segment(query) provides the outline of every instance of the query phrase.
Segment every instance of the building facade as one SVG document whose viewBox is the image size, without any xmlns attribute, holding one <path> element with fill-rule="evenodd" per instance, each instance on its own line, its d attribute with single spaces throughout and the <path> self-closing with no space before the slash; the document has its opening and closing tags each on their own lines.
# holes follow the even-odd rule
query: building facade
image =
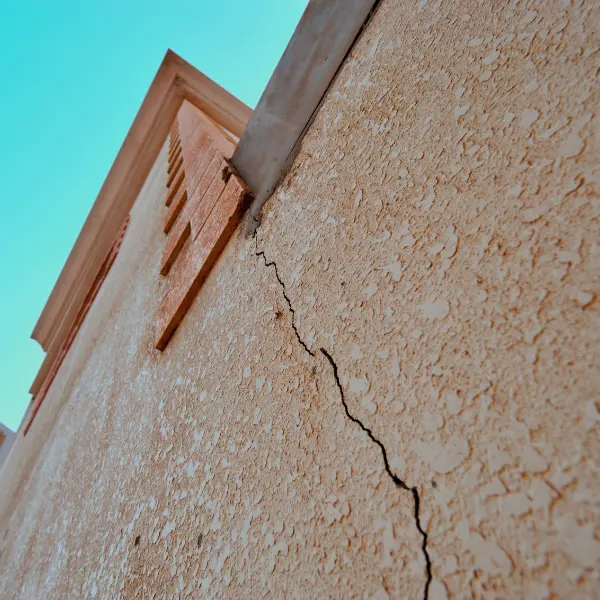
<svg viewBox="0 0 600 600">
<path fill-rule="evenodd" d="M 6 460 L 12 446 L 13 440 L 14 442 L 15 433 L 4 425 L 0 423 L 0 469 Z"/>
<path fill-rule="evenodd" d="M 599 476 L 600 308 L 600 172 L 599 85 L 600 10 L 597 2 L 455 3 L 386 1 L 357 4 L 368 9 L 353 25 L 339 24 L 347 45 L 317 28 L 330 17 L 322 3 L 312 2 L 254 114 L 174 56 L 167 56 L 35 331 L 49 355 L 34 385 L 31 407 L 0 476 L 0 598 L 528 598 L 597 598 L 600 569 Z M 300 60 L 298 80 L 314 105 L 288 102 L 285 75 Z M 306 43 L 317 30 L 320 42 Z"/>
</svg>

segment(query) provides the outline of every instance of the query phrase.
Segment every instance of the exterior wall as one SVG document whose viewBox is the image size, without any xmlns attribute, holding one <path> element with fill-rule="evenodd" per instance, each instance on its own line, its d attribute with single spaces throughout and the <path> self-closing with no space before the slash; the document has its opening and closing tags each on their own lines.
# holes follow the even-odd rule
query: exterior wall
<svg viewBox="0 0 600 600">
<path fill-rule="evenodd" d="M 285 597 L 444 598 L 449 597 L 596 598 L 600 547 L 598 539 L 598 394 L 600 386 L 600 215 L 598 199 L 598 53 L 598 3 L 510 5 L 503 3 L 410 3 L 384 0 L 335 82 L 304 141 L 293 168 L 272 199 L 254 240 L 237 230 L 164 352 L 154 350 L 156 311 L 165 290 L 159 272 L 163 246 L 165 149 L 134 206 L 121 249 L 26 438 L 18 438 L 0 485 L 1 556 L 0 598 L 120 597 Z"/>
<path fill-rule="evenodd" d="M 0 469 L 7 458 L 13 443 L 15 437 L 15 433 L 2 424 L 0 424 Z"/>
<path fill-rule="evenodd" d="M 0 598 L 127 597 L 248 597 L 286 594 L 302 598 L 309 589 L 316 596 L 352 595 L 353 588 L 376 594 L 384 577 L 402 582 L 418 595 L 423 588 L 423 564 L 409 500 L 396 494 L 381 465 L 379 450 L 345 418 L 330 366 L 323 359 L 313 360 L 298 343 L 275 270 L 256 254 L 256 242 L 237 231 L 163 354 L 154 349 L 155 319 L 165 283 L 158 274 L 163 246 L 165 151 L 135 205 L 121 249 L 26 438 L 20 438 L 2 489 L 3 528 L 2 571 L 13 575 L 0 581 Z M 393 533 L 402 530 L 407 544 L 400 544 Z M 411 566 L 403 573 L 396 569 L 401 562 Z"/>
<path fill-rule="evenodd" d="M 259 245 L 285 282 L 301 336 L 310 348 L 326 347 L 336 360 L 350 410 L 386 447 L 393 473 L 420 491 L 421 511 L 435 582 L 430 595 L 437 597 L 597 598 L 600 561 L 599 497 L 600 285 L 600 149 L 598 63 L 600 6 L 597 2 L 413 3 L 385 0 L 337 79 L 303 144 L 292 171 L 271 202 L 268 217 L 258 232 Z M 388 585 L 389 596 L 408 597 L 403 589 Z"/>
</svg>

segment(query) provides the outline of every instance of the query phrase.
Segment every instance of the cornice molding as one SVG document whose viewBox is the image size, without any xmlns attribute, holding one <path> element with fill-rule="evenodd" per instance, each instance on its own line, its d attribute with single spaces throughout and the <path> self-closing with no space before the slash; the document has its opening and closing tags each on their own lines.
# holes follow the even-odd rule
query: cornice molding
<svg viewBox="0 0 600 600">
<path fill-rule="evenodd" d="M 250 108 L 172 51 L 168 50 L 134 120 L 42 312 L 32 334 L 47 354 L 29 392 L 34 394 L 38 392 L 49 370 L 55 355 L 61 347 L 97 274 L 110 250 L 116 235 L 134 203 L 167 136 L 170 127 L 183 100 L 187 100 L 201 110 L 217 124 L 235 137 L 240 138 L 252 114 Z"/>
<path fill-rule="evenodd" d="M 293 162 L 303 138 L 336 76 L 363 30 L 376 10 L 380 0 L 310 0 L 304 13 L 285 51 L 264 91 L 232 158 L 232 163 L 255 196 L 250 212 L 254 222 L 253 228 L 259 224 L 261 207 L 269 198 Z"/>
<path fill-rule="evenodd" d="M 168 51 L 156 75 L 40 317 L 32 335 L 48 353 L 30 391 L 34 394 L 38 392 L 75 319 L 120 227 L 130 210 L 164 142 L 182 101 L 187 100 L 205 113 L 238 145 L 230 161 L 254 195 L 249 223 L 255 228 L 259 222 L 261 209 L 293 161 L 302 139 L 326 94 L 363 30 L 376 10 L 380 0 L 310 0 L 303 16 L 269 82 L 254 112 L 172 51 Z"/>
</svg>

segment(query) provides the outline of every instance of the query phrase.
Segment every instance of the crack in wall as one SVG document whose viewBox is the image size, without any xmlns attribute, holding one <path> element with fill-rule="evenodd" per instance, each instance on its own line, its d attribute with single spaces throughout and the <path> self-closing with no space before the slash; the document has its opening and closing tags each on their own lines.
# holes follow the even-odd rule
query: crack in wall
<svg viewBox="0 0 600 600">
<path fill-rule="evenodd" d="M 308 354 L 309 353 L 313 357 L 315 356 L 314 352 L 310 349 L 302 339 L 295 323 L 296 316 L 295 311 L 287 294 L 285 285 L 278 272 L 276 263 L 272 261 L 268 262 L 264 252 L 257 249 L 256 256 L 262 256 L 264 262 L 266 267 L 273 267 L 274 269 L 275 275 L 282 289 L 283 295 L 287 303 L 289 309 L 292 314 L 292 327 L 299 342 Z"/>
<path fill-rule="evenodd" d="M 333 368 L 334 376 L 345 412 L 348 418 L 359 426 L 367 435 L 380 449 L 383 457 L 385 469 L 388 474 L 396 486 L 412 494 L 414 503 L 414 515 L 416 527 L 422 537 L 422 544 L 421 548 L 425 559 L 427 577 L 424 590 L 424 599 L 427 600 L 432 579 L 432 567 L 430 558 L 427 547 L 427 540 L 428 536 L 422 527 L 420 521 L 420 498 L 419 493 L 416 487 L 410 487 L 391 470 L 385 447 L 382 442 L 375 437 L 370 429 L 364 425 L 361 421 L 350 413 L 345 397 L 339 376 L 337 364 L 327 350 L 321 347 L 321 351 Z"/>
<path fill-rule="evenodd" d="M 383 443 L 375 437 L 371 430 L 350 413 L 341 383 L 337 364 L 330 353 L 324 348 L 319 349 L 332 367 L 335 381 L 339 391 L 343 407 L 347 417 L 364 431 L 372 442 L 380 448 L 382 455 L 386 472 L 397 487 L 412 494 L 413 500 L 415 525 L 422 537 L 421 549 L 424 556 L 427 576 L 423 596 L 424 600 L 428 600 L 430 587 L 432 580 L 432 565 L 427 546 L 428 534 L 422 527 L 420 520 L 420 496 L 416 486 L 410 487 L 400 478 L 394 474 L 390 466 L 386 449 Z M 310 349 L 301 337 L 295 322 L 296 313 L 287 294 L 286 287 L 278 272 L 277 266 L 274 261 L 268 261 L 264 252 L 258 249 L 258 243 L 255 232 L 254 238 L 256 242 L 256 256 L 262 258 L 266 267 L 273 267 L 277 279 L 292 316 L 292 327 L 298 341 L 310 356 L 315 357 L 315 353 Z"/>
</svg>

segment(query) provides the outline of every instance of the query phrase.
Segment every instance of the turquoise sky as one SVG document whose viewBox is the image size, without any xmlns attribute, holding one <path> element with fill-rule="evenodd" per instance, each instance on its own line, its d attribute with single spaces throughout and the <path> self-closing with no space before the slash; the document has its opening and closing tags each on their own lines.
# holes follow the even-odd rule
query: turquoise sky
<svg viewBox="0 0 600 600">
<path fill-rule="evenodd" d="M 0 178 L 2 182 L 0 230 L 3 253 L 0 283 L 0 325 L 3 333 L 0 348 L 0 421 L 16 430 L 29 401 L 28 390 L 41 363 L 44 352 L 29 336 L 167 48 L 175 51 L 250 106 L 254 108 L 305 7 L 308 0 L 202 1 L 126 0 L 29 2 L 23 0 L 4 4 L 0 21 L 0 74 Z"/>
</svg>

